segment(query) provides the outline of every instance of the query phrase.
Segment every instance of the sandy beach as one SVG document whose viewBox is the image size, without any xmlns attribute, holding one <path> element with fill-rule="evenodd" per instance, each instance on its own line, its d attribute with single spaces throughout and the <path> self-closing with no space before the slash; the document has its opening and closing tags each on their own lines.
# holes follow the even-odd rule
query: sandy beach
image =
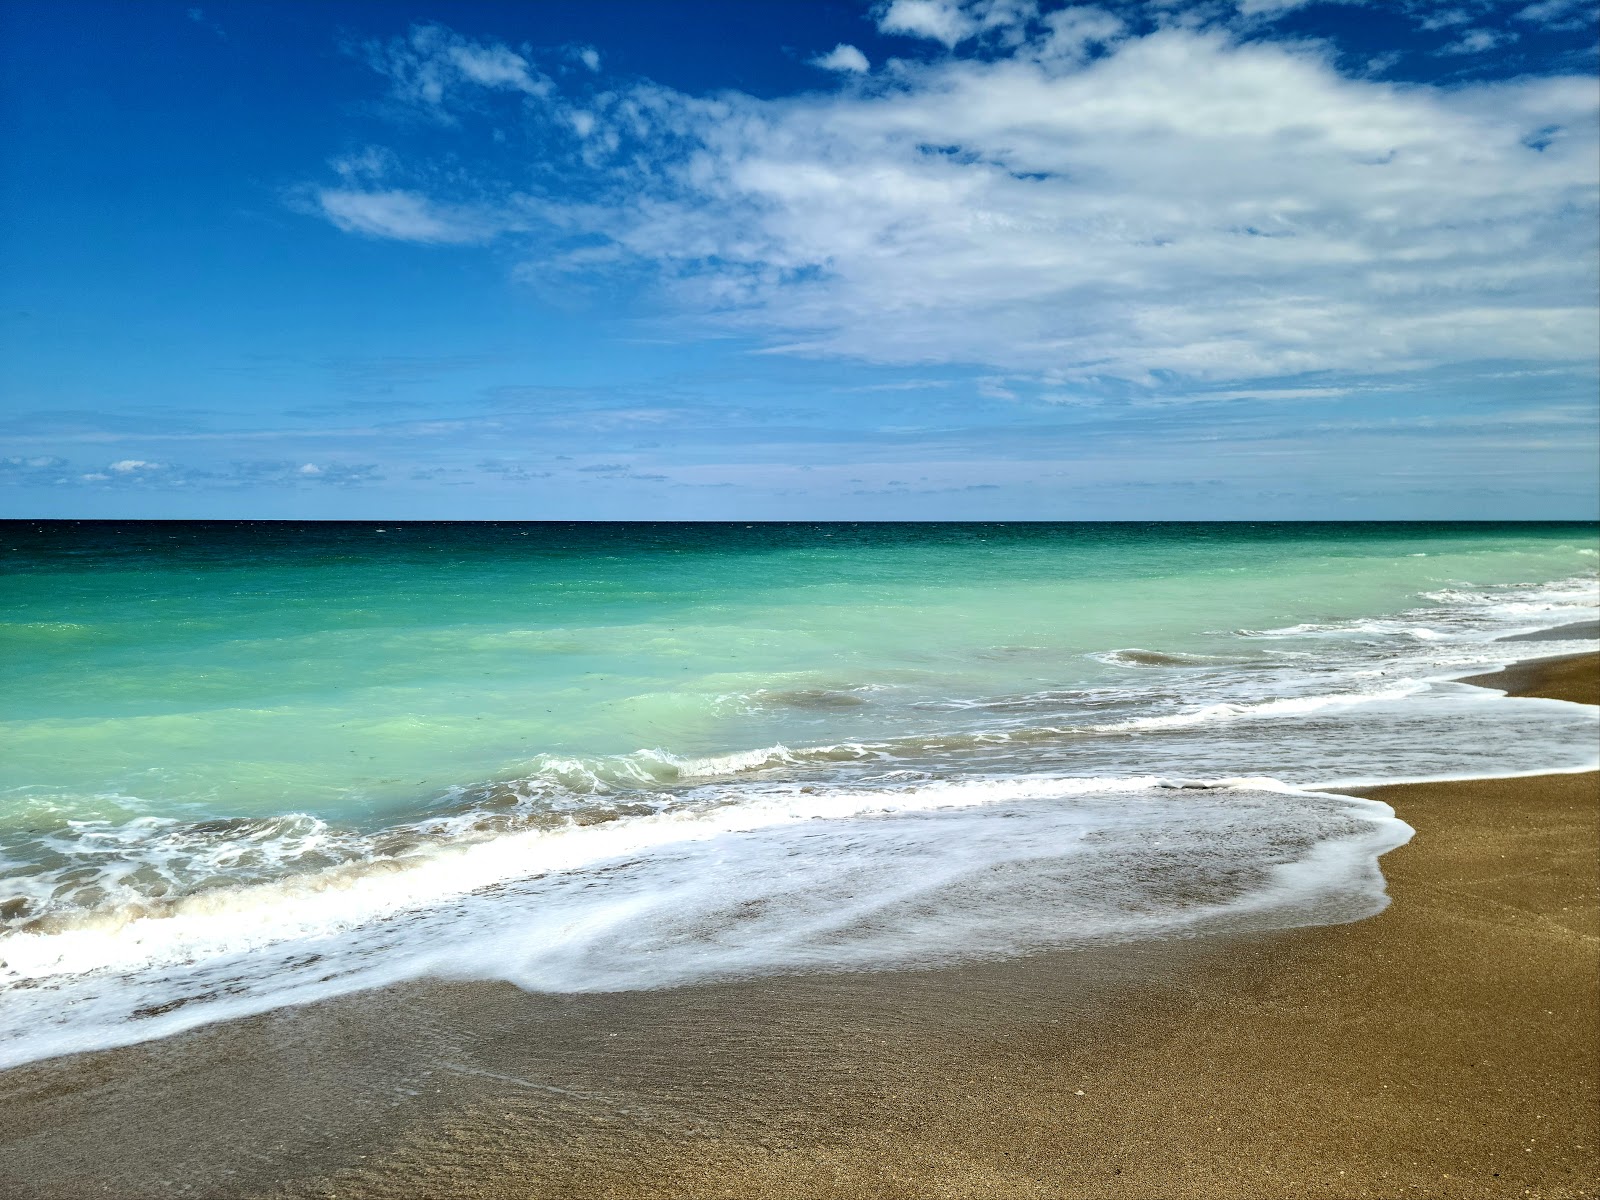
<svg viewBox="0 0 1600 1200">
<path fill-rule="evenodd" d="M 0 0 L 0 137 L 18 181 L 0 194 L 0 469 L 0 1200 L 1600 1200 L 1600 108 L 1600 0 L 679 0 Z"/>
<path fill-rule="evenodd" d="M 1373 788 L 1419 832 L 1382 861 L 1394 904 L 1369 921 L 1251 937 L 1163 942 L 926 971 L 803 977 L 602 996 L 534 996 L 504 984 L 425 982 L 206 1028 L 160 1042 L 37 1064 L 0 1075 L 0 1192 L 12 1197 L 154 1196 L 1301 1197 L 1590 1197 L 1600 1191 L 1600 811 L 1593 773 Z M 1472 682 L 1517 694 L 1596 702 L 1600 656 L 1532 661 Z"/>
</svg>

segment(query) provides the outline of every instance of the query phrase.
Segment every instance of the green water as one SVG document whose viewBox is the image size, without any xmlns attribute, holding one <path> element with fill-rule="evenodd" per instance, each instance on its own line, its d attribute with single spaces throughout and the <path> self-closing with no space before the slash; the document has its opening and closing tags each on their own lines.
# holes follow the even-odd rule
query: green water
<svg viewBox="0 0 1600 1200">
<path fill-rule="evenodd" d="M 9 523 L 0 582 L 0 807 L 11 820 L 33 819 L 40 809 L 119 821 L 134 815 L 233 816 L 299 811 L 359 824 L 383 823 L 425 808 L 453 788 L 516 774 L 541 755 L 589 758 L 655 747 L 686 757 L 933 730 L 953 719 L 928 706 L 1045 689 L 1124 685 L 1127 673 L 1086 656 L 1126 646 L 1185 653 L 1217 652 L 1237 631 L 1403 612 L 1431 590 L 1544 582 L 1594 572 L 1595 527 L 1576 525 L 556 525 L 547 524 Z"/>
</svg>

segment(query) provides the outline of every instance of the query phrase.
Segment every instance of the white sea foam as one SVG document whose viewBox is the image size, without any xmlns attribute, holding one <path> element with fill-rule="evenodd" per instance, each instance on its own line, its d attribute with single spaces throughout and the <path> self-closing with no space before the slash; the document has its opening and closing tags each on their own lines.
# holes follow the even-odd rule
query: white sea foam
<svg viewBox="0 0 1600 1200">
<path fill-rule="evenodd" d="M 427 973 L 508 979 L 534 989 L 572 991 L 649 987 L 780 971 L 912 965 L 1184 930 L 1355 919 L 1385 903 L 1374 857 L 1410 835 L 1388 808 L 1373 802 L 1303 793 L 1269 780 L 1232 780 L 1179 787 L 1158 778 L 1114 780 L 1004 779 L 953 781 L 881 791 L 803 792 L 793 787 L 698 812 L 645 817 L 601 827 L 503 838 L 385 872 L 295 880 L 198 898 L 161 919 L 8 940 L 6 974 L 30 986 L 12 993 L 12 1036 L 0 1046 L 0 1064 L 168 1033 L 191 1025 Z"/>
<path fill-rule="evenodd" d="M 1304 696 L 1249 703 L 1219 703 L 1188 711 L 1158 716 L 1144 717 L 1095 727 L 1097 731 L 1110 733 L 1182 728 L 1234 721 L 1267 720 L 1301 716 L 1328 710 L 1400 699 L 1427 690 L 1428 685 L 1420 681 L 1403 681 L 1371 691 Z"/>
<path fill-rule="evenodd" d="M 397 858 L 293 875 L 270 883 L 209 890 L 182 898 L 154 914 L 124 909 L 86 913 L 64 928 L 41 933 L 16 932 L 5 941 L 6 972 L 28 980 L 86 971 L 168 964 L 354 927 L 391 914 L 435 904 L 507 880 L 581 869 L 602 861 L 652 852 L 672 845 L 815 819 L 838 819 L 872 813 L 931 811 L 1036 797 L 1147 790 L 1163 781 L 1149 777 L 1130 780 L 993 780 L 931 784 L 879 791 L 802 792 L 793 786 L 714 807 L 693 807 L 596 826 L 527 831 L 466 845 L 438 841 L 425 850 Z"/>
<path fill-rule="evenodd" d="M 1140 678 L 1139 686 L 949 699 L 917 708 L 940 728 L 870 741 L 771 746 L 697 757 L 652 748 L 610 757 L 535 756 L 517 776 L 445 794 L 433 815 L 376 833 L 337 828 L 306 814 L 199 824 L 138 816 L 134 797 L 104 797 L 104 817 L 60 821 L 42 810 L 30 862 L 59 865 L 12 881 L 27 910 L 0 939 L 6 1025 L 0 1032 L 0 1065 L 162 1035 L 188 1026 L 428 974 L 501 978 L 550 991 L 647 987 L 744 974 L 922 964 L 1100 939 L 1356 919 L 1385 903 L 1376 857 L 1410 834 L 1385 806 L 1303 790 L 1315 781 L 1461 777 L 1593 767 L 1595 710 L 1550 701 L 1514 700 L 1444 680 L 1511 661 L 1524 652 L 1495 638 L 1593 617 L 1598 588 L 1586 578 L 1505 588 L 1444 587 L 1425 595 L 1431 606 L 1392 616 L 1244 631 L 1239 656 L 1108 650 L 1096 658 Z M 1130 668 L 1182 664 L 1181 687 L 1162 683 L 1174 673 Z M 833 703 L 800 691 L 794 708 Z"/>
</svg>

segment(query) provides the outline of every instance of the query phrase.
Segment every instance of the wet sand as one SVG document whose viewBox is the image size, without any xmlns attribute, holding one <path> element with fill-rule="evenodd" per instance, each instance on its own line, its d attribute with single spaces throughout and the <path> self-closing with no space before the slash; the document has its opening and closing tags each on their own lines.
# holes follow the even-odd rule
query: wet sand
<svg viewBox="0 0 1600 1200">
<path fill-rule="evenodd" d="M 1496 640 L 1503 642 L 1595 640 L 1600 638 L 1600 620 L 1587 620 L 1521 634 L 1509 635 Z"/>
<path fill-rule="evenodd" d="M 1570 655 L 1521 661 L 1495 673 L 1466 677 L 1460 681 L 1501 691 L 1512 697 L 1545 696 L 1593 705 L 1600 705 L 1600 669 L 1595 668 L 1596 655 Z"/>
<path fill-rule="evenodd" d="M 1589 1197 L 1600 1195 L 1600 788 L 1593 773 L 1368 789 L 1417 828 L 1418 837 L 1382 860 L 1395 902 L 1383 915 L 1354 924 L 1242 938 L 1191 939 L 929 971 L 810 977 L 605 996 L 533 997 L 500 983 L 419 983 L 195 1031 L 163 1042 L 45 1063 L 0 1074 L 0 1194 L 9 1196 L 690 1197 Z M 1477 682 L 1516 694 L 1594 700 L 1600 655 L 1518 665 Z"/>
</svg>

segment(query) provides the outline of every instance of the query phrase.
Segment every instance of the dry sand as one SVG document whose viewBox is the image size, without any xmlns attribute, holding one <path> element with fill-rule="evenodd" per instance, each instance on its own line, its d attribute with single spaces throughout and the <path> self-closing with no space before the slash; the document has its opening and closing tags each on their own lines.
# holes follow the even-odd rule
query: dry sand
<svg viewBox="0 0 1600 1200">
<path fill-rule="evenodd" d="M 1418 829 L 1416 840 L 1383 859 L 1395 904 L 1367 922 L 1264 936 L 1162 943 L 933 971 L 784 979 L 612 996 L 536 997 L 499 984 L 418 984 L 222 1025 L 153 1044 L 36 1065 L 0 1075 L 0 1194 L 11 1196 L 840 1197 L 1600 1197 L 1600 799 L 1593 773 L 1371 789 Z M 1477 682 L 1514 693 L 1594 701 L 1600 655 L 1523 665 Z"/>
</svg>

